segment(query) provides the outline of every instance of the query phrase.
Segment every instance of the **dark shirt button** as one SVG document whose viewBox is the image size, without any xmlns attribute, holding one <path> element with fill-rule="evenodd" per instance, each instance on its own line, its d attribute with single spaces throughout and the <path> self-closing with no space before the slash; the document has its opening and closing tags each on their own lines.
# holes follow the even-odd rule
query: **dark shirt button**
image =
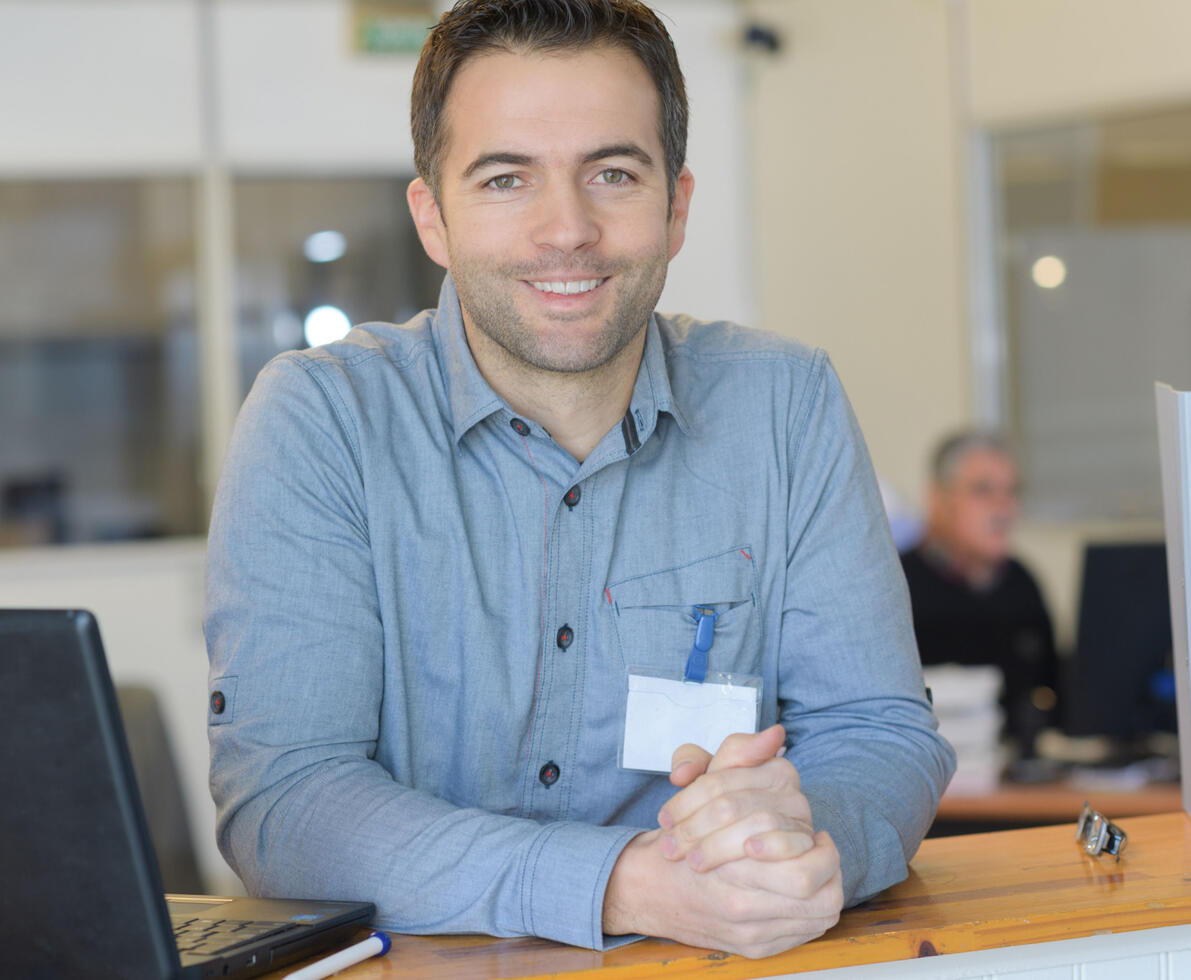
<svg viewBox="0 0 1191 980">
<path fill-rule="evenodd" d="M 565 650 L 570 646 L 573 641 L 574 635 L 573 631 L 568 625 L 564 625 L 557 631 L 556 642 L 558 647 Z"/>
<path fill-rule="evenodd" d="M 530 431 L 528 424 L 520 418 L 515 417 L 510 420 L 511 427 L 520 435 L 524 437 L 528 435 Z"/>
<path fill-rule="evenodd" d="M 213 713 L 218 715 L 224 712 L 226 705 L 226 701 L 225 696 L 222 691 L 217 690 L 210 695 L 210 706 Z"/>
<path fill-rule="evenodd" d="M 559 779 L 560 771 L 556 763 L 551 761 L 542 766 L 539 773 L 539 780 L 547 787 L 551 786 Z"/>
<path fill-rule="evenodd" d="M 572 509 L 579 503 L 581 496 L 580 486 L 576 485 L 571 488 L 564 496 L 564 503 Z"/>
</svg>

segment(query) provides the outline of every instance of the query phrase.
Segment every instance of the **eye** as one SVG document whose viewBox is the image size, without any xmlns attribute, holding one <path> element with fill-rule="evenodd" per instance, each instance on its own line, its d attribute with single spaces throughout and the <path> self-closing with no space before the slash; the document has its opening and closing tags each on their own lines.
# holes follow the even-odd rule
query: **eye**
<svg viewBox="0 0 1191 980">
<path fill-rule="evenodd" d="M 609 168 L 600 172 L 598 176 L 599 181 L 606 184 L 619 184 L 629 182 L 630 178 L 626 172 L 617 168 Z"/>
<path fill-rule="evenodd" d="M 521 185 L 522 181 L 516 175 L 510 174 L 503 174 L 492 178 L 486 182 L 488 186 L 498 190 L 511 190 Z"/>
</svg>

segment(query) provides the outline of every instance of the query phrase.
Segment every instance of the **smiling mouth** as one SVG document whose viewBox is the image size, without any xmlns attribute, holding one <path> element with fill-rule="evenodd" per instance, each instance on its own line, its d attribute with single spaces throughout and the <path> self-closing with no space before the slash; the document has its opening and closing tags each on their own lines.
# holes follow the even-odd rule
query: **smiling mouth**
<svg viewBox="0 0 1191 980">
<path fill-rule="evenodd" d="M 530 281 L 529 284 L 535 289 L 541 292 L 564 295 L 576 295 L 592 291 L 607 281 L 607 277 L 594 279 L 566 281 Z"/>
</svg>

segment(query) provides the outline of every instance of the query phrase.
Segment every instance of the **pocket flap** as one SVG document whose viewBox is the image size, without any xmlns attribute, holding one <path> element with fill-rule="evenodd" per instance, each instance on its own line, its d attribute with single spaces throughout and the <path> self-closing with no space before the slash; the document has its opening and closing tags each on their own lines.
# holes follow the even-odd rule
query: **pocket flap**
<svg viewBox="0 0 1191 980">
<path fill-rule="evenodd" d="M 618 612 L 621 607 L 683 606 L 699 603 L 739 603 L 751 600 L 754 592 L 754 571 L 750 547 L 742 546 L 689 564 L 628 579 L 608 586 L 608 593 Z"/>
</svg>

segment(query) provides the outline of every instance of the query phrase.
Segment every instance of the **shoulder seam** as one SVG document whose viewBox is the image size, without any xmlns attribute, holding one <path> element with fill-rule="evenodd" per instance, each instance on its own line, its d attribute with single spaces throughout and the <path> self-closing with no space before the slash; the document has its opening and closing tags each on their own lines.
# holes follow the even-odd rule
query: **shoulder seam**
<svg viewBox="0 0 1191 980">
<path fill-rule="evenodd" d="M 820 394 L 825 385 L 827 356 L 826 351 L 821 348 L 816 348 L 812 357 L 808 384 L 804 387 L 802 396 L 792 415 L 792 420 L 796 434 L 796 442 L 791 448 L 791 466 L 799 459 L 807 430 L 811 407 Z"/>
<path fill-rule="evenodd" d="M 326 367 L 316 359 L 295 359 L 299 365 L 319 387 L 346 437 L 358 470 L 363 473 L 362 455 L 356 435 L 356 421 L 337 390 L 326 375 Z M 381 352 L 367 351 L 358 356 L 359 360 L 368 359 L 363 355 L 372 356 Z"/>
</svg>

